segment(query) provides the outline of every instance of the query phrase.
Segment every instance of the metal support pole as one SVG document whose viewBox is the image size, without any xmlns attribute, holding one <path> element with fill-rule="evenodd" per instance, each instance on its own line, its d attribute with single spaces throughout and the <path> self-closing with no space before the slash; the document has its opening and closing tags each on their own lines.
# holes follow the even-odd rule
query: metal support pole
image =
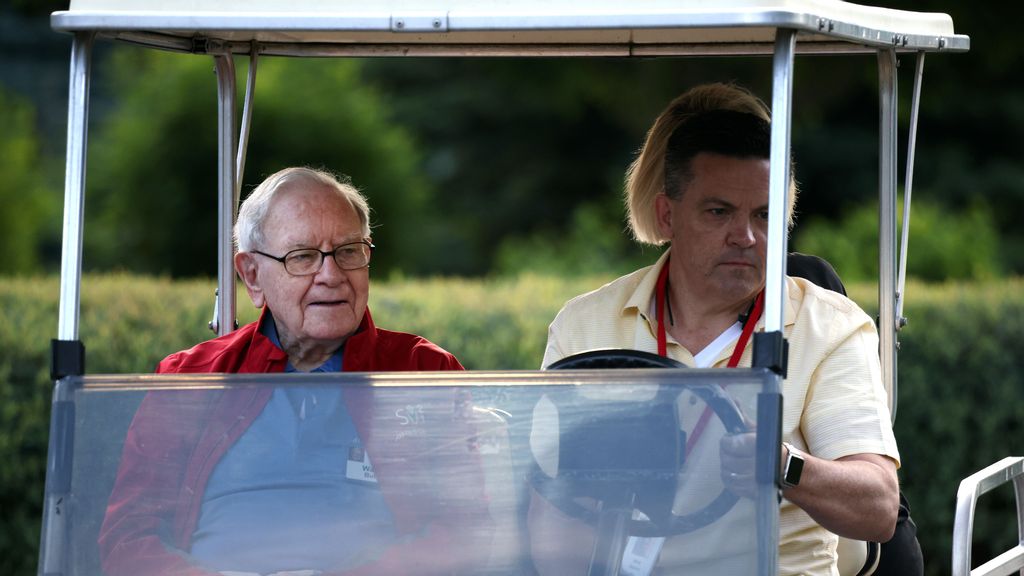
<svg viewBox="0 0 1024 576">
<path fill-rule="evenodd" d="M 58 318 L 58 340 L 77 341 L 79 333 L 79 312 L 81 283 L 87 136 L 88 125 L 89 93 L 93 32 L 77 32 L 73 38 L 70 67 L 68 129 L 62 250 L 59 311 Z"/>
<path fill-rule="evenodd" d="M 897 109 L 898 99 L 896 54 L 893 50 L 880 50 L 878 54 L 880 95 L 879 222 L 879 351 L 881 363 L 882 380 L 887 392 L 891 415 L 894 420 L 897 406 L 896 381 L 896 208 L 897 166 Z"/>
<path fill-rule="evenodd" d="M 1024 569 L 1024 457 L 1007 457 L 962 480 L 958 488 L 953 530 L 952 563 L 952 576 L 1008 575 L 1021 573 Z M 978 499 L 983 495 L 1010 482 L 1014 484 L 1018 530 L 1018 544 L 1008 550 L 972 569 L 972 544 L 974 523 Z"/>
<path fill-rule="evenodd" d="M 772 113 L 769 194 L 769 216 L 767 242 L 765 298 L 765 333 L 761 335 L 763 342 L 775 335 L 777 370 L 767 379 L 758 401 L 758 471 L 757 524 L 758 538 L 758 576 L 778 576 L 778 489 L 775 483 L 781 437 L 781 422 L 777 417 L 781 412 L 782 399 L 780 390 L 786 363 L 783 337 L 786 261 L 788 237 L 788 198 L 791 179 L 790 140 L 792 113 L 792 90 L 796 32 L 794 30 L 779 28 L 776 33 L 773 61 Z M 769 413 L 776 413 L 774 417 L 768 417 Z"/>
<path fill-rule="evenodd" d="M 915 158 L 916 141 L 925 56 L 925 52 L 919 52 L 916 61 L 909 131 L 908 136 L 906 173 L 905 178 L 900 250 L 899 257 L 899 270 L 897 283 L 896 330 L 900 330 L 906 321 L 903 315 L 903 308 L 905 300 L 905 290 L 906 270 L 908 254 L 909 230 L 913 177 Z"/>
<path fill-rule="evenodd" d="M 218 279 L 217 300 L 214 319 L 211 326 L 219 336 L 234 331 L 236 314 L 236 296 L 233 260 L 234 253 L 232 240 L 234 217 L 234 201 L 237 187 L 236 164 L 235 98 L 236 92 L 235 69 L 231 53 L 214 55 L 218 84 Z"/>
<path fill-rule="evenodd" d="M 769 188 L 769 203 L 770 209 L 768 227 L 765 298 L 765 332 L 781 332 L 783 328 L 784 302 L 785 296 L 784 283 L 788 237 L 787 213 L 789 190 L 791 179 L 790 142 L 792 107 L 792 91 L 795 44 L 795 32 L 787 29 L 779 29 L 776 37 L 773 70 L 770 183 Z"/>
<path fill-rule="evenodd" d="M 246 85 L 246 89 L 241 122 L 241 132 L 239 136 L 236 163 L 236 185 L 234 191 L 234 196 L 232 217 L 233 223 L 237 216 L 241 193 L 241 186 L 244 175 L 245 165 L 252 115 L 257 68 L 258 54 L 260 48 L 259 43 L 252 41 L 249 56 L 249 66 Z"/>
</svg>

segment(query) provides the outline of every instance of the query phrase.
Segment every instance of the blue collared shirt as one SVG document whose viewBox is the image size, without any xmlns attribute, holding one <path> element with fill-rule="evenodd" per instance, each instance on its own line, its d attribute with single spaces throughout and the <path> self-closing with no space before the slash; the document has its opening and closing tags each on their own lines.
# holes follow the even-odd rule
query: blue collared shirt
<svg viewBox="0 0 1024 576">
<path fill-rule="evenodd" d="M 393 518 L 376 484 L 355 478 L 350 460 L 365 454 L 339 387 L 287 386 L 275 389 L 263 411 L 214 469 L 204 493 L 201 512 L 190 553 L 203 565 L 221 571 L 240 571 L 264 574 L 286 570 L 338 570 L 371 561 L 396 540 Z M 341 372 L 342 353 L 340 349 L 313 372 Z M 260 329 L 276 346 L 280 345 L 273 319 L 268 317 Z M 289 362 L 286 372 L 296 372 Z"/>
</svg>

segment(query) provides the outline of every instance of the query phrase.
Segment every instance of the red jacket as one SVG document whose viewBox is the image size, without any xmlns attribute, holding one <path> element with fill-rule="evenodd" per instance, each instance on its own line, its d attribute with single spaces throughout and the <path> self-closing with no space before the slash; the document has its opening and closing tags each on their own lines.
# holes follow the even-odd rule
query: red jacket
<svg viewBox="0 0 1024 576">
<path fill-rule="evenodd" d="M 466 550 L 485 550 L 482 539 L 489 541 L 491 527 L 478 457 L 472 451 L 474 435 L 462 405 L 449 389 L 403 390 L 349 387 L 344 390 L 345 402 L 368 453 L 372 456 L 380 488 L 391 509 L 401 541 L 381 555 L 380 560 L 345 572 L 350 575 L 423 573 L 442 574 L 473 571 L 477 561 L 462 553 Z M 117 477 L 99 537 L 102 566 L 107 576 L 165 574 L 194 576 L 218 574 L 191 563 L 187 555 L 198 520 L 205 486 L 217 463 L 261 412 L 274 391 L 268 386 L 155 391 L 147 393 L 128 431 Z M 418 335 L 376 329 L 367 310 L 359 330 L 345 344 L 343 363 L 346 372 L 462 370 L 457 358 Z M 283 372 L 288 356 L 261 333 L 257 321 L 232 333 L 169 356 L 158 365 L 158 373 L 246 373 Z M 409 420 L 395 414 L 413 400 L 423 410 L 419 427 L 408 428 Z"/>
</svg>

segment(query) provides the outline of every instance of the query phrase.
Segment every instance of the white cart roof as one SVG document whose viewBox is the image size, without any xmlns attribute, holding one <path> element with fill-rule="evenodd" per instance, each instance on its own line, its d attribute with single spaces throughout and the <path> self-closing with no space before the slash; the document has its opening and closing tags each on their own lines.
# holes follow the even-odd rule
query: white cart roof
<svg viewBox="0 0 1024 576">
<path fill-rule="evenodd" d="M 955 34 L 949 15 L 877 8 L 833 0 L 387 0 L 217 0 L 72 0 L 69 10 L 52 14 L 52 28 L 66 32 L 95 31 L 101 36 L 173 50 L 204 53 L 213 47 L 248 53 L 251 41 L 259 41 L 261 53 L 294 55 L 568 55 L 646 56 L 681 54 L 754 54 L 771 52 L 777 28 L 796 29 L 798 52 L 858 52 L 890 47 L 908 51 L 968 51 L 969 37 Z"/>
</svg>

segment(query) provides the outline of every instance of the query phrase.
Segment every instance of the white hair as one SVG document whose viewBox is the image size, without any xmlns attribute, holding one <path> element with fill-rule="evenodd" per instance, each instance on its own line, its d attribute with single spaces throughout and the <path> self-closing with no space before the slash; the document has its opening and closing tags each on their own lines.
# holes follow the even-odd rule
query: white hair
<svg viewBox="0 0 1024 576">
<path fill-rule="evenodd" d="M 300 184 L 323 185 L 337 192 L 338 196 L 348 202 L 356 212 L 362 225 L 362 233 L 364 237 L 370 237 L 369 206 L 365 197 L 351 183 L 347 177 L 339 177 L 327 171 L 305 167 L 289 167 L 274 173 L 257 186 L 241 205 L 234 229 L 234 240 L 236 248 L 240 251 L 245 252 L 263 248 L 265 244 L 263 226 L 273 199 L 285 185 Z"/>
</svg>

